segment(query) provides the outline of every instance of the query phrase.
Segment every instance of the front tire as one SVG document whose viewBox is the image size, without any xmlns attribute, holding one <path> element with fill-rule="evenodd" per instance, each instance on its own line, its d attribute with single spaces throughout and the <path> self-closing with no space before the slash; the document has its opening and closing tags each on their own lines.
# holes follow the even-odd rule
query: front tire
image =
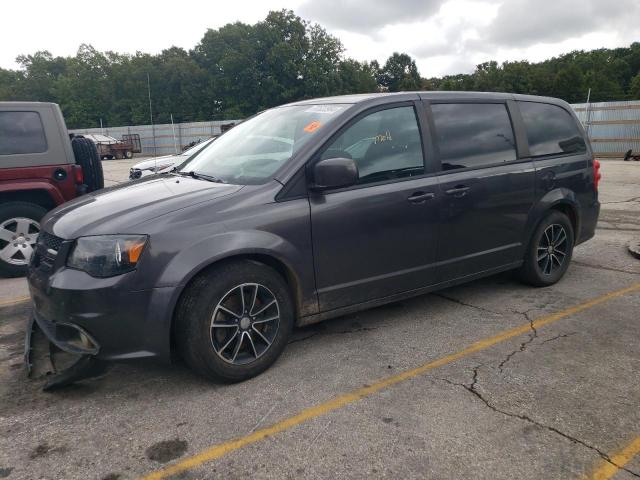
<svg viewBox="0 0 640 480">
<path fill-rule="evenodd" d="M 523 265 L 519 271 L 519 276 L 523 282 L 536 287 L 543 287 L 553 285 L 563 277 L 567 270 L 572 257 L 575 235 L 571 221 L 566 215 L 558 211 L 551 211 L 539 224 L 532 237 L 526 252 Z"/>
<path fill-rule="evenodd" d="M 25 276 L 40 230 L 40 221 L 48 210 L 38 205 L 26 202 L 10 202 L 0 206 L 0 275 L 7 277 Z"/>
<path fill-rule="evenodd" d="M 209 379 L 228 382 L 239 382 L 260 374 L 275 362 L 286 346 L 294 324 L 294 309 L 289 290 L 285 281 L 278 273 L 266 265 L 248 260 L 222 264 L 197 277 L 183 294 L 176 313 L 176 338 L 178 349 L 189 366 L 196 371 Z"/>
</svg>

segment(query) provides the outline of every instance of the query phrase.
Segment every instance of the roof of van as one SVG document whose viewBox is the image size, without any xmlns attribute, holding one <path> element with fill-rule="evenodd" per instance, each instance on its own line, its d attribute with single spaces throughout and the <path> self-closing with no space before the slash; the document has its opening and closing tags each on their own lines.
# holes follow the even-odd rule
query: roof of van
<svg viewBox="0 0 640 480">
<path fill-rule="evenodd" d="M 504 100 L 506 99 L 528 101 L 535 101 L 549 103 L 566 103 L 559 99 L 548 97 L 508 93 L 494 92 L 456 91 L 416 91 L 414 92 L 374 93 L 357 94 L 327 97 L 310 99 L 291 103 L 288 105 L 325 104 L 355 104 L 364 102 L 375 99 L 387 98 L 392 99 L 397 97 L 398 100 L 406 100 L 413 96 L 417 98 L 428 100 L 483 99 Z"/>
</svg>

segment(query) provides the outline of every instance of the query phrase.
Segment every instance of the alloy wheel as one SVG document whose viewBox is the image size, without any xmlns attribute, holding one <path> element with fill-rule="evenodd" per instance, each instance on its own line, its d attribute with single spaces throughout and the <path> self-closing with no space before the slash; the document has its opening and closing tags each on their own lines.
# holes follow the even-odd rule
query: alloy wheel
<svg viewBox="0 0 640 480">
<path fill-rule="evenodd" d="M 245 365 L 254 361 L 266 353 L 273 343 L 278 331 L 280 320 L 280 307 L 274 294 L 266 286 L 256 283 L 246 283 L 237 286 L 228 291 L 218 303 L 211 318 L 210 331 L 211 342 L 214 350 L 219 357 L 226 362 L 236 365 Z"/>
<path fill-rule="evenodd" d="M 38 222 L 32 219 L 24 217 L 18 217 L 5 220 L 0 225 L 0 260 L 10 264 L 20 266 L 27 265 L 33 253 L 38 236 L 40 232 L 40 226 Z"/>
<path fill-rule="evenodd" d="M 563 225 L 556 224 L 552 224 L 545 229 L 539 243 L 537 250 L 537 262 L 541 272 L 545 275 L 550 275 L 562 267 L 566 259 L 568 246 L 567 241 L 567 234 Z"/>
</svg>

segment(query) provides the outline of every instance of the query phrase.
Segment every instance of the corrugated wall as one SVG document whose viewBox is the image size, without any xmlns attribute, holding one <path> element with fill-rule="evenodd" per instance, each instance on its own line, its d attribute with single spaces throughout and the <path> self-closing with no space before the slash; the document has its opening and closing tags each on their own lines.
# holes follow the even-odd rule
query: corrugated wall
<svg viewBox="0 0 640 480">
<path fill-rule="evenodd" d="M 221 133 L 221 125 L 234 124 L 239 120 L 226 120 L 222 121 L 198 122 L 175 124 L 159 124 L 154 126 L 146 125 L 100 128 L 70 130 L 70 132 L 78 134 L 104 134 L 120 139 L 123 134 L 139 134 L 141 139 L 142 155 L 154 155 L 154 131 L 155 133 L 155 154 L 160 155 L 174 154 L 176 150 L 181 151 L 183 147 L 193 142 L 205 140 Z"/>
<path fill-rule="evenodd" d="M 640 101 L 627 101 L 623 102 L 608 102 L 571 105 L 589 133 L 593 149 L 600 158 L 622 157 L 628 149 L 640 153 Z M 143 155 L 154 155 L 153 133 L 155 128 L 155 153 L 158 155 L 173 154 L 177 148 L 179 152 L 185 145 L 219 135 L 221 125 L 237 123 L 238 119 L 221 121 L 198 122 L 175 124 L 162 124 L 153 126 L 147 125 L 72 130 L 73 133 L 102 133 L 119 139 L 124 134 L 140 134 Z"/>
<path fill-rule="evenodd" d="M 623 101 L 619 102 L 608 102 L 572 105 L 577 115 L 588 132 L 594 152 L 601 158 L 613 158 L 622 157 L 627 150 L 632 149 L 635 153 L 640 153 L 640 101 Z"/>
</svg>

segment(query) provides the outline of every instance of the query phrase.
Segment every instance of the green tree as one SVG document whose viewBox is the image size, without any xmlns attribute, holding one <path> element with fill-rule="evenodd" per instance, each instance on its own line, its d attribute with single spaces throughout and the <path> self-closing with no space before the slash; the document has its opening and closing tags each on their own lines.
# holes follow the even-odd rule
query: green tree
<svg viewBox="0 0 640 480">
<path fill-rule="evenodd" d="M 320 97 L 333 94 L 341 89 L 344 76 L 341 72 L 346 67 L 341 64 L 344 48 L 340 40 L 329 34 L 320 25 L 314 24 L 307 27 L 308 48 L 304 58 L 302 79 L 303 96 L 308 97 Z"/>
<path fill-rule="evenodd" d="M 260 106 L 260 96 L 258 91 L 264 87 L 260 74 L 260 57 L 258 53 L 258 45 L 254 28 L 249 25 L 238 22 L 233 24 L 228 24 L 218 29 L 209 29 L 192 53 L 196 61 L 205 71 L 208 77 L 208 81 L 206 97 L 217 99 L 215 105 L 216 113 L 236 117 L 241 117 L 256 111 Z"/>
<path fill-rule="evenodd" d="M 559 70 L 553 81 L 553 95 L 574 102 L 585 98 L 587 90 L 585 87 L 585 80 L 584 75 L 577 65 L 573 63 L 570 63 Z"/>
<path fill-rule="evenodd" d="M 640 100 L 640 71 L 632 80 L 630 86 L 630 94 L 633 99 Z"/>
<path fill-rule="evenodd" d="M 56 97 L 54 90 L 57 79 L 65 74 L 68 60 L 60 57 L 53 57 L 49 51 L 38 51 L 31 55 L 19 55 L 16 60 L 22 69 L 25 81 L 21 83 L 21 87 L 15 91 L 21 100 L 44 101 L 54 101 Z"/>
<path fill-rule="evenodd" d="M 19 69 L 0 69 L 0 100 L 52 101 L 61 104 L 69 128 L 98 126 L 101 118 L 105 126 L 149 123 L 147 80 L 149 76 L 154 106 L 154 121 L 168 123 L 172 114 L 176 122 L 245 117 L 266 108 L 304 98 L 386 90 L 470 90 L 501 91 L 556 96 L 571 102 L 583 102 L 590 87 L 592 101 L 640 99 L 640 41 L 624 48 L 575 51 L 537 63 L 521 61 L 499 63 L 492 60 L 478 65 L 473 73 L 450 75 L 439 78 L 421 78 L 414 60 L 407 54 L 393 53 L 381 67 L 377 61 L 362 62 L 345 57 L 341 41 L 319 25 L 307 22 L 288 10 L 270 12 L 264 20 L 251 25 L 239 22 L 208 30 L 192 51 L 171 47 L 156 55 L 139 52 L 133 55 L 98 51 L 90 45 L 81 45 L 76 55 L 68 57 L 55 57 L 45 50 L 18 57 Z"/>
<path fill-rule="evenodd" d="M 0 101 L 13 99 L 17 99 L 19 91 L 24 80 L 24 76 L 22 72 L 4 69 L 0 68 Z"/>
<path fill-rule="evenodd" d="M 338 69 L 338 73 L 340 82 L 340 87 L 338 92 L 332 92 L 341 94 L 364 93 L 376 92 L 378 88 L 377 80 L 378 70 L 375 66 L 366 62 L 362 63 L 352 59 L 347 59 L 340 62 Z"/>
<path fill-rule="evenodd" d="M 415 62 L 408 54 L 395 52 L 387 59 L 379 74 L 379 82 L 381 86 L 392 92 L 414 90 L 419 90 L 421 86 L 422 81 Z"/>
</svg>

